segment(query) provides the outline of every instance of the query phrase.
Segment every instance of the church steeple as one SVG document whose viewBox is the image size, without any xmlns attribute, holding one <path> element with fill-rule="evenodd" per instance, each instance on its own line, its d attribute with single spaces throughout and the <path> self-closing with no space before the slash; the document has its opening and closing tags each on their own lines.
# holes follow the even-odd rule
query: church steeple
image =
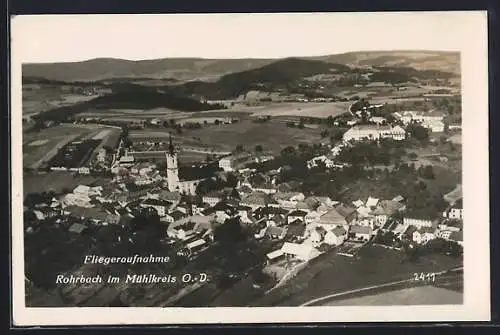
<svg viewBox="0 0 500 335">
<path fill-rule="evenodd" d="M 174 147 L 171 134 L 169 134 L 169 142 L 168 151 L 170 155 L 174 155 L 175 153 L 175 147 Z"/>
</svg>

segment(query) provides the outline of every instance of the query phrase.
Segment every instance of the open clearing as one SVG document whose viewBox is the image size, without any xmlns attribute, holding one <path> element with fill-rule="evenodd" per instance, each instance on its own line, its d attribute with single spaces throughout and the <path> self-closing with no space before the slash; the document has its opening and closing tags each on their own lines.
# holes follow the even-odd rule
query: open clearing
<svg viewBox="0 0 500 335">
<path fill-rule="evenodd" d="M 432 286 L 424 286 L 422 287 L 418 287 L 408 288 L 400 290 L 361 297 L 352 298 L 344 300 L 328 302 L 325 306 L 387 306 L 410 305 L 423 305 L 446 304 L 463 304 L 463 295 L 462 293 Z"/>
</svg>

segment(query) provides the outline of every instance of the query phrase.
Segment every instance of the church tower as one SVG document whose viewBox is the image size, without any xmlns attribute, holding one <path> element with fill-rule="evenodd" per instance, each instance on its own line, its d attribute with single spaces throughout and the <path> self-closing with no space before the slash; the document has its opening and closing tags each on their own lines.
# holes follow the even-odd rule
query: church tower
<svg viewBox="0 0 500 335">
<path fill-rule="evenodd" d="M 168 150 L 166 155 L 167 163 L 166 167 L 167 171 L 167 176 L 168 190 L 171 192 L 179 191 L 179 180 L 178 171 L 177 154 L 174 146 L 172 141 L 172 137 L 170 135 L 169 141 L 169 145 Z"/>
</svg>

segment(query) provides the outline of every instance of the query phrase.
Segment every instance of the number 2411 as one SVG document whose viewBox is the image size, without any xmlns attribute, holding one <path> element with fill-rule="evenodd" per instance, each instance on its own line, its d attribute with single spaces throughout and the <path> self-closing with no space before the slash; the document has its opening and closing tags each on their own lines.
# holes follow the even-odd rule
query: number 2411
<svg viewBox="0 0 500 335">
<path fill-rule="evenodd" d="M 414 273 L 413 276 L 414 280 L 417 281 L 427 281 L 434 282 L 436 277 L 435 273 Z"/>
</svg>

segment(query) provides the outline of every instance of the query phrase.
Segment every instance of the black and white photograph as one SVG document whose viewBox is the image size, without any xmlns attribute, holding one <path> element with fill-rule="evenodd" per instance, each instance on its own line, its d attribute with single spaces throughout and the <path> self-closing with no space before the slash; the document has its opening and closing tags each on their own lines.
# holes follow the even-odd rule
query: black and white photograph
<svg viewBox="0 0 500 335">
<path fill-rule="evenodd" d="M 255 310 L 254 322 L 293 321 L 292 315 L 303 321 L 484 320 L 489 318 L 488 122 L 486 13 L 478 12 L 101 15 L 47 15 L 19 16 L 12 18 L 12 207 L 14 307 L 20 321 L 32 311 L 33 322 L 102 324 L 107 316 L 115 322 L 150 323 L 244 322 Z M 138 307 L 160 307 L 155 317 L 129 313 Z M 88 320 L 75 307 L 89 309 Z"/>
</svg>

